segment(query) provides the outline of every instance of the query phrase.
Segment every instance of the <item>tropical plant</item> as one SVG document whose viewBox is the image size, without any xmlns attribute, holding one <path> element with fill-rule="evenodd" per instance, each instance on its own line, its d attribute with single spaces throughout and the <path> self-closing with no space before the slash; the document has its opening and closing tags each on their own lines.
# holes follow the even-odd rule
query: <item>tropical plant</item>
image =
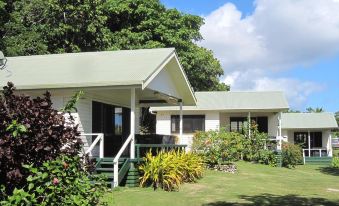
<svg viewBox="0 0 339 206">
<path fill-rule="evenodd" d="M 310 107 L 306 108 L 306 111 L 310 113 L 320 113 L 324 112 L 324 109 L 321 107 L 311 108 L 313 107 Z"/>
<path fill-rule="evenodd" d="M 262 153 L 262 150 L 265 150 L 265 146 L 268 141 L 268 137 L 267 133 L 262 133 L 258 131 L 258 125 L 252 121 L 251 126 L 251 130 L 252 131 L 248 132 L 248 128 L 244 128 L 244 131 L 245 137 L 243 141 L 244 149 L 244 160 L 260 162 L 261 161 L 260 157 L 263 157 L 259 154 Z"/>
<path fill-rule="evenodd" d="M 202 154 L 204 157 L 204 159 L 208 165 L 214 165 L 223 162 L 230 162 L 239 160 L 242 156 L 244 148 L 243 142 L 245 137 L 242 134 L 233 132 L 227 132 L 225 128 L 221 128 L 220 131 L 200 131 L 195 133 L 193 139 L 192 149 L 194 152 Z"/>
<path fill-rule="evenodd" d="M 300 146 L 291 143 L 287 143 L 287 142 L 282 144 L 282 166 L 290 168 L 293 168 L 297 165 L 301 163 L 302 163 L 303 158 L 302 155 L 302 150 Z"/>
<path fill-rule="evenodd" d="M 30 175 L 27 178 L 27 184 L 25 187 L 18 189 L 14 189 L 13 193 L 0 203 L 5 206 L 18 205 L 18 206 L 33 205 L 49 206 L 50 205 L 90 206 L 98 204 L 100 198 L 106 190 L 106 185 L 104 177 L 89 175 L 85 169 L 79 156 L 72 157 L 61 156 L 54 160 L 44 162 L 42 166 L 38 167 L 34 167 L 33 164 L 24 166 Z"/>
<path fill-rule="evenodd" d="M 7 194 L 10 195 L 14 188 L 22 188 L 26 183 L 26 179 L 30 173 L 21 166 L 27 164 L 33 164 L 34 168 L 42 166 L 43 162 L 57 158 L 61 154 L 65 154 L 71 156 L 77 156 L 82 146 L 81 139 L 77 138 L 79 135 L 77 128 L 74 124 L 67 124 L 63 114 L 52 108 L 52 103 L 50 97 L 50 93 L 46 92 L 43 97 L 31 98 L 25 95 L 18 95 L 14 93 L 15 89 L 13 83 L 9 83 L 3 88 L 2 95 L 0 95 L 0 177 L 0 184 L 5 186 Z M 0 200 L 4 198 L 0 195 Z"/>
<path fill-rule="evenodd" d="M 177 150 L 178 151 L 171 150 L 173 151 L 166 152 L 162 151 L 158 152 L 156 156 L 153 156 L 151 151 L 146 154 L 145 161 L 139 168 L 143 176 L 140 179 L 140 186 L 147 186 L 152 185 L 154 189 L 161 188 L 168 191 L 178 190 L 181 183 L 186 182 L 193 182 L 197 179 L 202 177 L 204 169 L 204 164 L 202 158 L 198 155 L 194 153 L 186 153 L 185 151 Z"/>
</svg>

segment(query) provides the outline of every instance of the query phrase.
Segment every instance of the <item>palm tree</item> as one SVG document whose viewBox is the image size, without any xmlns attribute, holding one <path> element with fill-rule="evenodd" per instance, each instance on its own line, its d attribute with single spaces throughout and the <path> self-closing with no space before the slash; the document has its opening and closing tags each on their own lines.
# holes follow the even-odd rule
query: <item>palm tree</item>
<svg viewBox="0 0 339 206">
<path fill-rule="evenodd" d="M 324 112 L 324 109 L 321 107 L 311 108 L 313 107 L 310 107 L 306 108 L 306 111 L 310 113 L 320 113 Z"/>
</svg>

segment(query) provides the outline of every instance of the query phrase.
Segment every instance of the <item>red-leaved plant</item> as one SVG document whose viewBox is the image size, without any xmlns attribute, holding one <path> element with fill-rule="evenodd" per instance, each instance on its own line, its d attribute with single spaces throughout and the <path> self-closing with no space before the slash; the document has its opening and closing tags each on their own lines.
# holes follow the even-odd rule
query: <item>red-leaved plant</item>
<svg viewBox="0 0 339 206">
<path fill-rule="evenodd" d="M 63 113 L 52 108 L 51 96 L 48 91 L 41 97 L 32 98 L 26 95 L 18 95 L 14 93 L 15 89 L 13 83 L 9 83 L 3 89 L 0 99 L 0 184 L 5 186 L 7 194 L 11 194 L 15 187 L 20 188 L 26 184 L 26 178 L 29 175 L 23 167 L 23 165 L 32 165 L 38 168 L 44 162 L 48 160 L 53 160 L 62 154 L 70 156 L 77 155 L 80 151 L 82 143 L 78 136 L 77 126 L 72 124 L 72 120 L 66 120 Z"/>
</svg>

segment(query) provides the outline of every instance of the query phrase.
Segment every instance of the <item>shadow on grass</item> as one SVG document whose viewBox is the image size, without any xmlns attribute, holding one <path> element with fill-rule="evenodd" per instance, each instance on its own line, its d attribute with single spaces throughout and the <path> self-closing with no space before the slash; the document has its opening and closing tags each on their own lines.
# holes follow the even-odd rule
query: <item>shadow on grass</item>
<svg viewBox="0 0 339 206">
<path fill-rule="evenodd" d="M 243 195 L 239 197 L 242 199 L 248 201 L 248 203 L 235 203 L 223 201 L 211 202 L 212 203 L 203 204 L 203 206 L 309 206 L 318 205 L 335 206 L 339 206 L 339 200 L 335 201 L 331 201 L 323 198 L 318 198 L 304 197 L 293 195 L 284 195 L 282 196 L 270 194 L 261 194 L 263 195 L 253 196 L 245 196 Z"/>
<path fill-rule="evenodd" d="M 328 167 L 321 167 L 316 170 L 318 170 L 323 173 L 326 174 L 330 175 L 339 176 L 339 170 L 338 168 Z"/>
</svg>

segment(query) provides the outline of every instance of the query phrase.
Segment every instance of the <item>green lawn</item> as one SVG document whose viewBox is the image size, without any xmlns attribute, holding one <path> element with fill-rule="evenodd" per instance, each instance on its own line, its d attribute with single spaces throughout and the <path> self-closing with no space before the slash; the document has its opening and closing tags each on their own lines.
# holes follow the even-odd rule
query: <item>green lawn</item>
<svg viewBox="0 0 339 206">
<path fill-rule="evenodd" d="M 268 166 L 248 163 L 244 162 L 238 162 L 238 174 L 229 174 L 213 171 L 206 171 L 205 177 L 194 184 L 183 184 L 179 192 L 167 192 L 160 190 L 154 191 L 150 188 L 119 188 L 113 192 L 107 193 L 103 199 L 110 205 L 119 205 L 126 206 L 133 205 L 147 206 L 154 205 L 193 206 L 197 205 L 212 206 L 237 205 L 339 205 L 339 171 L 333 170 L 326 168 L 320 168 L 316 166 L 300 166 L 295 169 L 277 168 L 273 168 Z"/>
</svg>

